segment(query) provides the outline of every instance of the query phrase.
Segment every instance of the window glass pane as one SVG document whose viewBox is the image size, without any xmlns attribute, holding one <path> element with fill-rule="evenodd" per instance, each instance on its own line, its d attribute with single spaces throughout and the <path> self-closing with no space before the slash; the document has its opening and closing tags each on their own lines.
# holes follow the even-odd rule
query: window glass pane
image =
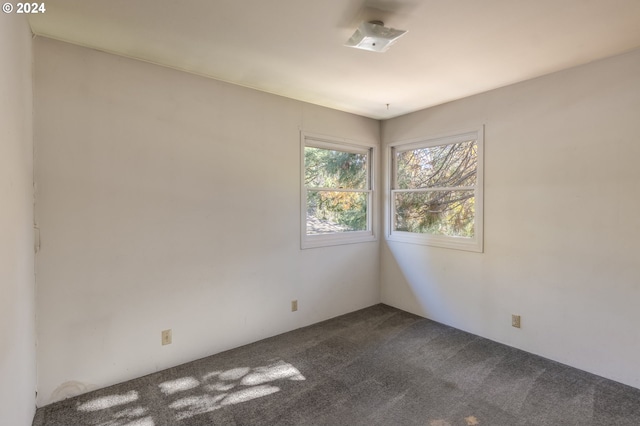
<svg viewBox="0 0 640 426">
<path fill-rule="evenodd" d="M 477 158 L 477 145 L 475 141 L 466 141 L 466 142 L 422 148 L 407 151 L 397 152 L 396 159 L 396 189 L 410 189 L 438 187 L 474 186 L 476 182 Z"/>
<path fill-rule="evenodd" d="M 307 221 L 306 232 L 308 235 L 315 234 L 325 234 L 367 230 L 367 208 L 368 192 L 343 192 L 327 191 L 307 190 Z"/>
<path fill-rule="evenodd" d="M 305 147 L 305 186 L 310 187 L 354 189 L 367 189 L 367 155 L 364 153 L 355 153 L 312 147 Z"/>
<path fill-rule="evenodd" d="M 395 209 L 394 229 L 398 231 L 471 238 L 474 236 L 475 196 L 474 191 L 468 190 L 450 191 L 406 192 L 396 192 L 394 197 Z"/>
</svg>

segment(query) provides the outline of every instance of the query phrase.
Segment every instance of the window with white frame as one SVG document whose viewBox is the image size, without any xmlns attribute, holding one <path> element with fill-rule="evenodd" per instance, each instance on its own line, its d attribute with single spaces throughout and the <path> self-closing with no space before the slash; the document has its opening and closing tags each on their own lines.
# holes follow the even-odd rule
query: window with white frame
<svg viewBox="0 0 640 426">
<path fill-rule="evenodd" d="M 308 248 L 375 240 L 372 228 L 372 204 L 373 200 L 372 179 L 372 147 L 343 141 L 327 137 L 302 133 L 302 191 L 301 198 L 302 248 Z"/>
<path fill-rule="evenodd" d="M 391 144 L 390 153 L 391 166 L 389 231 L 388 235 L 391 240 L 481 252 L 483 251 L 483 128 L 435 138 L 406 141 Z"/>
</svg>

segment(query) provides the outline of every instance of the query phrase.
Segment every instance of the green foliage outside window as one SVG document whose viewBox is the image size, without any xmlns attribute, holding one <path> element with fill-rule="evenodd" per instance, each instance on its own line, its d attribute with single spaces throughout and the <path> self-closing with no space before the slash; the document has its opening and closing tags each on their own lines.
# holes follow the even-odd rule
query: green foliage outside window
<svg viewBox="0 0 640 426">
<path fill-rule="evenodd" d="M 355 153 L 307 146 L 304 150 L 305 160 L 305 184 L 307 188 L 307 234 L 358 231 L 367 229 L 368 181 L 368 155 L 363 153 Z"/>
<path fill-rule="evenodd" d="M 473 189 L 477 179 L 477 145 L 475 140 L 397 152 L 395 157 L 396 185 L 393 199 L 395 210 L 394 229 L 400 231 L 472 238 L 474 234 L 475 202 L 475 193 Z"/>
</svg>

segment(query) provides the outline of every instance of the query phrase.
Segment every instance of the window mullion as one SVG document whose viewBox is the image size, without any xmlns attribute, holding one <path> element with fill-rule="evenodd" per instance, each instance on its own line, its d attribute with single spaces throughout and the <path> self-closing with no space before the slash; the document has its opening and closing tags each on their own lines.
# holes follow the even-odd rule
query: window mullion
<svg viewBox="0 0 640 426">
<path fill-rule="evenodd" d="M 321 187 L 306 187 L 307 191 L 317 191 L 338 192 L 361 192 L 368 193 L 373 191 L 370 189 L 357 189 L 343 188 Z"/>
<path fill-rule="evenodd" d="M 392 192 L 396 193 L 417 192 L 445 191 L 471 191 L 476 189 L 476 186 L 460 186 L 456 187 L 435 187 L 425 188 L 403 189 L 392 189 Z"/>
</svg>

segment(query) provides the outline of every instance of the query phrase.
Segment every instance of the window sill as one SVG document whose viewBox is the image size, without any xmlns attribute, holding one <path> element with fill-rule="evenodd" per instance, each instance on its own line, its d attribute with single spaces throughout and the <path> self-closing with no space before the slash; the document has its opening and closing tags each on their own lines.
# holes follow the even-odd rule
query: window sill
<svg viewBox="0 0 640 426">
<path fill-rule="evenodd" d="M 451 249 L 483 253 L 483 246 L 482 241 L 479 237 L 471 238 L 457 237 L 441 236 L 425 234 L 420 234 L 398 231 L 393 231 L 387 238 L 388 241 L 416 244 Z"/>
<path fill-rule="evenodd" d="M 339 234 L 328 234 L 308 235 L 304 235 L 301 244 L 301 249 L 306 249 L 323 247 L 341 245 L 360 243 L 376 241 L 375 235 L 370 231 L 354 231 L 352 232 L 347 232 Z"/>
</svg>

